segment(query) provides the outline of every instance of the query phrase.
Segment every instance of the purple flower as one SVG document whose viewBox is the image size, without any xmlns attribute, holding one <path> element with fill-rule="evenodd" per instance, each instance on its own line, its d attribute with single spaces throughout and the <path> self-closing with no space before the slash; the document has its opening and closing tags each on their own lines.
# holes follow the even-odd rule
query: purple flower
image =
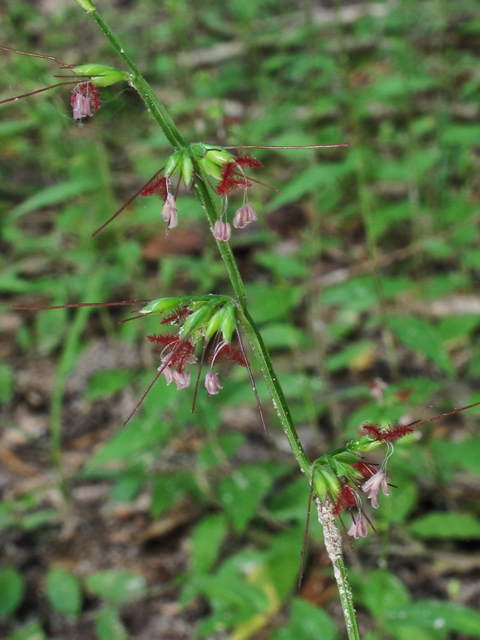
<svg viewBox="0 0 480 640">
<path fill-rule="evenodd" d="M 220 384 L 219 377 L 218 373 L 208 372 L 205 378 L 205 386 L 207 391 L 210 395 L 214 395 L 218 394 L 218 389 L 224 388 Z"/>
<path fill-rule="evenodd" d="M 168 222 L 168 226 L 167 229 L 175 228 L 178 224 L 178 220 L 176 204 L 175 200 L 172 194 L 168 194 L 167 198 L 161 210 L 161 214 L 165 222 Z"/>
<path fill-rule="evenodd" d="M 237 210 L 234 216 L 233 221 L 233 226 L 236 228 L 243 228 L 247 226 L 250 222 L 258 220 L 256 213 L 251 203 L 249 203 L 241 207 Z"/>
<path fill-rule="evenodd" d="M 367 529 L 367 525 L 365 521 L 360 514 L 357 518 L 356 522 L 352 522 L 351 526 L 347 533 L 348 536 L 353 537 L 356 541 L 359 537 L 363 538 L 366 537 L 368 532 Z"/>
<path fill-rule="evenodd" d="M 165 376 L 168 387 L 172 381 L 177 385 L 177 390 L 181 390 L 186 388 L 190 386 L 191 377 L 190 372 L 185 372 L 181 373 L 176 370 L 172 369 L 167 364 L 162 372 Z M 157 369 L 160 371 L 164 365 L 162 363 L 162 366 Z"/>
<path fill-rule="evenodd" d="M 172 371 L 168 365 L 164 367 L 162 372 L 165 376 L 167 384 L 167 387 L 173 380 L 173 375 Z M 162 369 L 163 365 L 158 368 L 159 373 Z"/>
<path fill-rule="evenodd" d="M 361 488 L 363 492 L 368 492 L 368 499 L 370 499 L 373 508 L 378 508 L 377 494 L 381 486 L 384 495 L 388 497 L 389 493 L 387 479 L 384 470 L 380 470 L 376 473 L 363 484 Z"/>
<path fill-rule="evenodd" d="M 178 371 L 174 370 L 172 371 L 173 380 L 176 384 L 177 390 L 181 390 L 189 387 L 191 378 L 190 372 L 179 373 Z"/>
<path fill-rule="evenodd" d="M 97 88 L 90 82 L 85 82 L 77 85 L 73 91 L 71 100 L 71 104 L 73 108 L 73 117 L 75 120 L 93 116 L 93 113 L 97 113 L 99 106 L 99 97 Z"/>
<path fill-rule="evenodd" d="M 93 116 L 89 99 L 84 96 L 80 94 L 76 94 L 74 98 L 73 105 L 73 119 L 80 119 L 88 116 L 91 117 Z"/>
<path fill-rule="evenodd" d="M 231 228 L 229 223 L 222 222 L 221 220 L 217 220 L 214 225 L 214 229 L 211 229 L 213 234 L 214 238 L 219 241 L 228 241 L 231 236 Z"/>
</svg>

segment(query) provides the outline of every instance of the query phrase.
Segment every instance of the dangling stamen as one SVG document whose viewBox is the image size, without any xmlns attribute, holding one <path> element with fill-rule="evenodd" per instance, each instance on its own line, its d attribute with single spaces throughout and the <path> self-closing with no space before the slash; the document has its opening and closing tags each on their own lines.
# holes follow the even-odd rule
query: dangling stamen
<svg viewBox="0 0 480 640">
<path fill-rule="evenodd" d="M 381 466 L 381 470 L 385 473 L 386 473 L 386 469 L 387 467 L 388 461 L 393 454 L 394 452 L 394 447 L 393 443 L 389 442 L 387 442 L 387 454 L 386 454 Z"/>
<path fill-rule="evenodd" d="M 94 237 L 116 218 L 122 211 L 132 203 L 132 201 L 136 199 L 146 187 L 152 183 L 159 174 L 163 171 L 165 167 L 163 167 L 152 176 L 152 178 L 137 191 L 118 211 L 92 234 L 91 237 Z"/>
<path fill-rule="evenodd" d="M 227 344 L 227 342 L 223 341 L 216 345 L 212 359 L 211 364 L 211 372 L 213 369 L 214 363 L 220 352 Z"/>
<path fill-rule="evenodd" d="M 244 358 L 254 392 L 257 404 L 265 434 L 267 433 L 267 430 L 262 408 L 259 398 L 254 379 L 253 374 L 251 370 L 250 365 L 245 352 L 240 333 L 237 328 L 236 332 L 238 337 L 241 350 L 243 357 Z"/>
</svg>

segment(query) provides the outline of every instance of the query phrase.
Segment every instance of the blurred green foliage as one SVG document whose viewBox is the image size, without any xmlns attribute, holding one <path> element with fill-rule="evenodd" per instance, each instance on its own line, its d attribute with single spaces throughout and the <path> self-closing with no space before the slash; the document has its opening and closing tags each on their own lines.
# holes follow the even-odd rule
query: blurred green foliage
<svg viewBox="0 0 480 640">
<path fill-rule="evenodd" d="M 355 434 L 362 422 L 390 423 L 408 416 L 421 417 L 475 401 L 480 369 L 477 284 L 479 269 L 480 74 L 476 55 L 480 34 L 476 1 L 409 0 L 354 4 L 354 20 L 338 0 L 335 10 L 307 0 L 295 6 L 283 0 L 189 1 L 102 3 L 98 4 L 188 139 L 223 144 L 289 145 L 350 143 L 349 151 L 258 152 L 268 181 L 283 190 L 278 196 L 256 186 L 251 196 L 262 221 L 251 233 L 236 234 L 231 242 L 245 277 L 251 310 L 272 353 L 296 422 L 313 458 Z M 12 319 L 11 304 L 55 304 L 208 293 L 231 293 L 202 211 L 188 192 L 178 195 L 180 223 L 165 242 L 158 200 L 139 199 L 93 240 L 89 236 L 164 163 L 171 150 L 136 96 L 126 85 L 103 89 L 99 114 L 81 126 L 72 123 L 68 87 L 1 106 L 0 139 L 1 318 L 5 318 L 5 363 L 0 364 L 0 401 L 8 430 L 24 435 L 13 408 L 28 396 L 18 374 L 32 362 L 54 363 L 54 391 L 35 416 L 50 411 L 53 457 L 61 455 L 60 435 L 71 426 L 64 413 L 71 402 L 67 383 L 84 364 L 89 345 L 101 339 L 121 354 L 140 353 L 146 335 L 159 331 L 153 318 L 118 324 L 128 314 L 104 309 L 62 310 Z M 256 407 L 246 371 L 238 369 L 222 376 L 223 391 L 209 403 L 200 391 L 195 414 L 191 415 L 192 390 L 179 393 L 159 380 L 134 418 L 123 428 L 116 420 L 80 469 L 66 472 L 65 484 L 109 482 L 111 506 L 133 502 L 142 493 L 149 495 L 149 516 L 154 522 L 183 503 L 198 508 L 188 530 L 190 565 L 178 579 L 183 606 L 203 596 L 209 608 L 197 630 L 199 638 L 227 631 L 234 640 L 247 639 L 264 630 L 274 640 L 342 637 L 328 612 L 294 595 L 309 491 L 284 450 L 274 412 L 269 412 L 267 447 L 256 452 L 261 433 L 259 423 L 237 432 L 228 417 Z M 396 571 L 398 547 L 428 550 L 432 542 L 459 554 L 479 536 L 480 441 L 474 430 L 476 409 L 468 414 L 399 443 L 388 469 L 396 488 L 374 516 L 378 533 L 356 543 L 362 570 L 354 573 L 354 598 L 368 620 L 369 638 L 444 640 L 454 632 L 469 638 L 480 637 L 479 615 L 459 601 L 411 596 Z M 144 577 L 137 572 L 104 569 L 80 576 L 47 560 L 42 567 L 46 602 L 42 609 L 24 600 L 29 574 L 9 565 L 0 571 L 0 623 L 9 640 L 46 639 L 45 611 L 80 620 L 86 597 L 99 599 L 91 631 L 101 640 L 129 637 L 121 609 L 150 595 Z M 55 55 L 75 63 L 119 64 L 93 23 L 73 2 L 31 3 L 24 0 L 5 0 L 0 41 L 17 49 Z M 156 355 L 104 359 L 86 373 L 82 407 L 95 408 L 141 396 L 156 372 Z M 45 501 L 46 491 L 25 488 L 0 503 L 0 530 L 42 536 L 65 520 L 64 510 Z M 28 92 L 54 83 L 55 63 L 2 52 L 1 98 Z M 380 399 L 372 397 L 368 386 L 378 376 L 390 383 Z M 311 557 L 319 556 L 321 531 L 311 523 Z M 32 434 L 25 441 L 41 452 L 48 449 L 45 436 Z M 269 393 L 255 370 L 260 399 L 267 407 Z M 473 490 L 450 490 L 466 473 Z M 177 443 L 193 435 L 196 443 L 186 455 Z M 378 557 L 392 571 L 376 570 Z"/>
</svg>

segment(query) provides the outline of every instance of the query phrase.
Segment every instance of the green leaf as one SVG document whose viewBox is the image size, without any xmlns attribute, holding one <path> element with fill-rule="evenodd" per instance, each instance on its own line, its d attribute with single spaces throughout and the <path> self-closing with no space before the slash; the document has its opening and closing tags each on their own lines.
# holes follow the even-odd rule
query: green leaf
<svg viewBox="0 0 480 640">
<path fill-rule="evenodd" d="M 293 308 L 296 303 L 295 299 L 298 294 L 293 287 L 275 287 L 258 284 L 252 284 L 246 287 L 249 301 L 250 312 L 255 319 L 259 323 L 275 320 L 284 320 L 289 310 Z"/>
<path fill-rule="evenodd" d="M 276 631 L 271 638 L 271 640 L 334 640 L 337 636 L 337 631 L 329 615 L 324 610 L 296 597 L 291 604 L 291 620 L 288 626 Z"/>
<path fill-rule="evenodd" d="M 49 355 L 63 340 L 68 318 L 67 309 L 59 309 L 51 312 L 39 313 L 36 316 L 35 329 L 39 352 L 43 355 Z"/>
<path fill-rule="evenodd" d="M 393 523 L 402 523 L 408 515 L 414 508 L 417 502 L 418 492 L 416 484 L 411 482 L 402 482 L 395 491 L 392 491 L 388 499 L 383 502 L 380 516 L 382 521 Z"/>
<path fill-rule="evenodd" d="M 268 574 L 277 593 L 281 602 L 288 597 L 298 582 L 299 570 L 299 566 L 298 559 L 302 548 L 304 536 L 304 521 L 300 525 L 288 529 L 281 533 L 277 533 L 273 539 L 270 548 L 267 553 Z"/>
<path fill-rule="evenodd" d="M 283 189 L 283 193 L 277 196 L 269 203 L 268 210 L 270 211 L 300 199 L 307 194 L 315 192 L 320 188 L 326 186 L 330 186 L 351 170 L 351 162 L 348 158 L 342 162 L 327 164 L 322 163 L 308 167 L 305 171 L 289 182 Z"/>
<path fill-rule="evenodd" d="M 468 513 L 454 512 L 447 512 L 443 513 L 431 513 L 414 521 L 409 526 L 409 532 L 425 538 L 460 539 L 480 539 L 480 522 L 472 515 Z"/>
<path fill-rule="evenodd" d="M 192 574 L 204 574 L 209 572 L 216 560 L 222 543 L 225 537 L 227 530 L 225 519 L 223 516 L 209 516 L 203 518 L 200 522 L 194 529 L 191 540 L 191 552 Z"/>
<path fill-rule="evenodd" d="M 46 525 L 58 519 L 58 512 L 54 509 L 44 509 L 34 513 L 24 516 L 21 521 L 21 525 L 23 530 L 29 531 Z"/>
<path fill-rule="evenodd" d="M 165 511 L 172 505 L 183 497 L 187 493 L 194 495 L 198 499 L 200 499 L 198 486 L 192 472 L 180 472 L 167 475 L 158 475 L 153 478 L 153 483 L 151 499 L 151 515 L 153 519 Z"/>
<path fill-rule="evenodd" d="M 112 607 L 108 607 L 98 612 L 95 619 L 95 628 L 97 636 L 99 640 L 127 640 L 128 634 L 120 618 L 118 611 Z"/>
<path fill-rule="evenodd" d="M 82 603 L 81 589 L 78 581 L 75 576 L 68 571 L 60 567 L 50 569 L 47 575 L 46 582 L 46 593 L 47 597 L 54 609 L 64 614 L 72 616 L 77 616 L 81 609 Z"/>
<path fill-rule="evenodd" d="M 307 269 L 304 263 L 293 257 L 264 252 L 266 253 L 262 253 L 256 254 L 255 258 L 257 263 L 269 269 L 279 278 L 305 278 L 307 274 Z"/>
<path fill-rule="evenodd" d="M 98 188 L 98 184 L 90 178 L 79 180 L 73 180 L 48 187 L 36 193 L 14 209 L 12 213 L 15 218 L 47 206 L 54 205 L 71 199 L 81 194 L 94 191 Z"/>
<path fill-rule="evenodd" d="M 474 473 L 480 474 L 480 436 L 473 436 L 461 442 L 441 441 L 434 441 L 429 444 L 430 448 L 434 455 L 439 467 L 447 465 L 465 469 Z"/>
<path fill-rule="evenodd" d="M 94 455 L 88 462 L 85 470 L 90 471 L 103 465 L 111 460 L 128 458 L 134 453 L 142 449 L 148 448 L 160 443 L 169 435 L 169 426 L 165 423 L 157 421 L 135 419 L 131 421 L 124 427 Z"/>
<path fill-rule="evenodd" d="M 9 640 L 46 640 L 46 636 L 39 622 L 37 621 L 33 621 L 17 629 L 13 632 L 9 638 Z"/>
<path fill-rule="evenodd" d="M 245 439 L 245 435 L 238 433 L 220 435 L 215 442 L 206 441 L 198 453 L 198 464 L 208 468 L 222 463 L 227 459 L 231 458 L 243 443 Z"/>
<path fill-rule="evenodd" d="M 15 612 L 20 605 L 23 599 L 25 588 L 24 581 L 20 573 L 15 568 L 6 568 L 0 572 L 0 616 L 8 616 Z"/>
<path fill-rule="evenodd" d="M 237 533 L 242 533 L 248 523 L 254 515 L 259 504 L 270 489 L 275 478 L 275 474 L 270 472 L 267 465 L 253 465 L 249 466 L 238 467 L 232 471 L 231 475 L 227 477 L 221 482 L 219 490 L 221 501 Z"/>
<path fill-rule="evenodd" d="M 285 323 L 273 323 L 265 326 L 262 330 L 262 336 L 267 348 L 275 349 L 299 347 L 299 346 L 303 347 L 308 346 L 309 340 L 306 334 L 299 329 Z"/>
<path fill-rule="evenodd" d="M 454 370 L 448 354 L 443 345 L 440 337 L 436 329 L 422 319 L 409 316 L 390 316 L 389 320 L 392 328 L 399 339 L 408 347 L 422 354 L 431 360 L 445 372 L 450 376 L 454 376 Z"/>
<path fill-rule="evenodd" d="M 15 513 L 15 509 L 13 504 L 7 503 L 0 503 L 0 531 L 16 525 L 18 521 Z"/>
<path fill-rule="evenodd" d="M 286 520 L 297 520 L 305 523 L 306 518 L 309 494 L 310 490 L 308 484 L 303 477 L 290 483 L 282 490 L 273 496 L 268 505 L 269 510 L 278 518 Z"/>
<path fill-rule="evenodd" d="M 386 619 L 389 628 L 397 625 L 417 626 L 421 628 L 461 633 L 472 638 L 480 638 L 480 614 L 472 609 L 446 601 L 439 601 L 422 600 L 390 609 L 386 615 Z"/>
<path fill-rule="evenodd" d="M 375 570 L 370 572 L 365 576 L 356 573 L 352 574 L 352 581 L 361 593 L 361 600 L 373 616 L 383 619 L 388 611 L 399 606 L 403 606 L 408 604 L 410 597 L 408 591 L 400 580 L 393 574 L 385 570 Z"/>
<path fill-rule="evenodd" d="M 114 604 L 121 604 L 139 599 L 145 594 L 146 588 L 146 582 L 143 576 L 126 571 L 110 569 L 96 572 L 92 574 L 85 579 L 85 583 L 88 589 L 94 594 Z"/>
<path fill-rule="evenodd" d="M 0 364 L 0 403 L 8 403 L 11 399 L 13 395 L 13 369 L 9 365 L 5 364 Z"/>
<path fill-rule="evenodd" d="M 371 362 L 375 352 L 375 343 L 370 340 L 361 340 L 350 344 L 338 353 L 331 356 L 327 359 L 327 367 L 329 371 L 333 372 L 350 367 L 354 369 L 362 370 L 368 367 Z"/>
<path fill-rule="evenodd" d="M 86 402 L 92 402 L 96 400 L 110 398 L 125 388 L 132 380 L 136 374 L 130 370 L 124 370 L 108 369 L 94 374 L 89 380 L 85 396 Z"/>
</svg>

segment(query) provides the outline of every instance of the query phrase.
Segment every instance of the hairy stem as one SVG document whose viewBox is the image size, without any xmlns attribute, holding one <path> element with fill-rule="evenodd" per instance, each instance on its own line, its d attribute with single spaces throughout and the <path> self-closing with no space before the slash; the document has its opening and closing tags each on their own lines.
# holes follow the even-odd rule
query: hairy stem
<svg viewBox="0 0 480 640">
<path fill-rule="evenodd" d="M 333 513 L 333 504 L 328 500 L 323 503 L 316 497 L 315 502 L 318 514 L 318 519 L 323 528 L 325 545 L 331 562 L 333 566 L 334 574 L 337 584 L 347 631 L 349 640 L 360 640 L 360 638 L 350 585 L 349 585 L 347 572 L 343 558 L 341 533 L 335 523 L 335 516 Z"/>
</svg>

